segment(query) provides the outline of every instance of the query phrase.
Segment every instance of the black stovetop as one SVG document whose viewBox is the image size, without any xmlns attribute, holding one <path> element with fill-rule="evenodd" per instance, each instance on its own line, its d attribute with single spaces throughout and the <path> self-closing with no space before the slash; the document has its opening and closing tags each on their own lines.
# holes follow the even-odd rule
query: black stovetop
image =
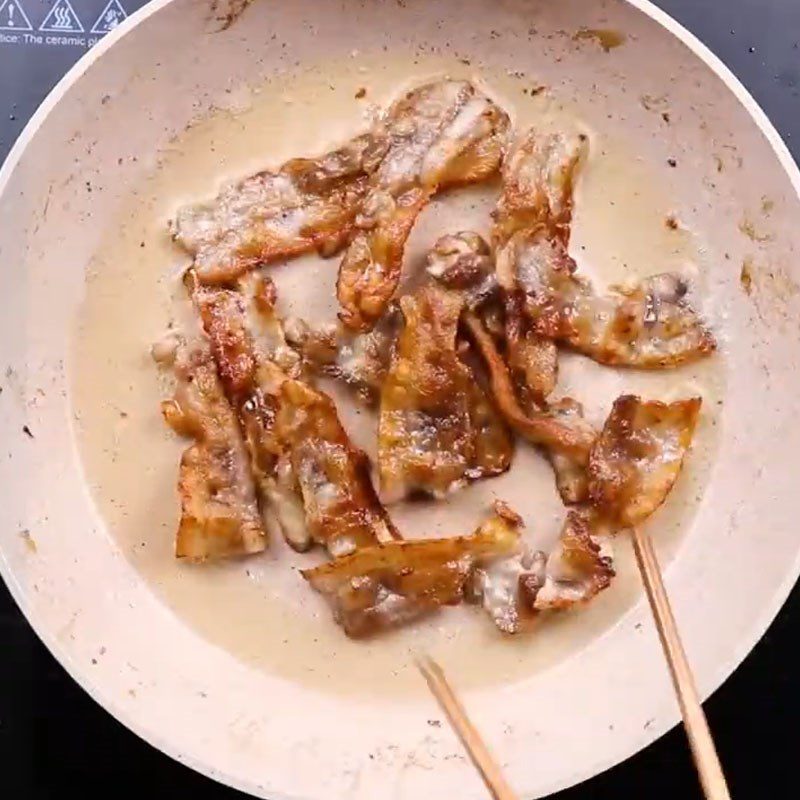
<svg viewBox="0 0 800 800">
<path fill-rule="evenodd" d="M 234 798 L 243 796 L 195 774 L 145 744 L 104 712 L 71 680 L 34 635 L 0 581 L 0 796 L 17 799 L 60 798 L 70 787 L 83 796 L 94 797 L 120 791 L 150 797 Z M 761 643 L 732 677 L 705 705 L 736 800 L 770 798 L 794 785 L 798 741 L 800 650 L 795 644 L 800 618 L 800 590 L 796 589 Z M 797 159 L 800 154 L 800 8 L 799 0 L 658 0 L 658 4 L 694 32 L 734 70 L 772 119 Z M 0 159 L 4 158 L 31 114 L 59 78 L 104 33 L 143 4 L 142 0 L 0 0 Z M 678 728 L 624 764 L 580 786 L 558 795 L 559 800 L 637 797 L 700 798 L 683 731 Z M 747 592 L 747 575 L 743 575 L 742 591 Z"/>
</svg>

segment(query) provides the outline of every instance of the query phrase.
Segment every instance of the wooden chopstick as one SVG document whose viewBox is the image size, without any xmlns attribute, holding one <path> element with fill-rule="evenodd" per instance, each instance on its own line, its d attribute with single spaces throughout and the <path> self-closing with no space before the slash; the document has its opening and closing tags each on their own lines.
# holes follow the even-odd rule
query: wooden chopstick
<svg viewBox="0 0 800 800">
<path fill-rule="evenodd" d="M 698 694 L 693 675 L 680 639 L 677 626 L 669 603 L 661 573 L 650 536 L 635 527 L 632 531 L 634 551 L 676 692 L 696 768 L 705 796 L 708 800 L 731 800 L 727 784 Z"/>
<path fill-rule="evenodd" d="M 441 667 L 430 656 L 422 656 L 417 659 L 417 664 L 430 689 L 461 741 L 494 800 L 518 800 L 518 797 L 507 783 L 499 767 L 476 729 L 470 721 L 464 708 L 449 684 Z"/>
</svg>

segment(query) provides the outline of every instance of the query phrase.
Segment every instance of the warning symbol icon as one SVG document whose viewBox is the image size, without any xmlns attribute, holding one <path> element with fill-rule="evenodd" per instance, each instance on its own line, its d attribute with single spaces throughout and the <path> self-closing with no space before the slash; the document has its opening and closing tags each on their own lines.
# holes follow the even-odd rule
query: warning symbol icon
<svg viewBox="0 0 800 800">
<path fill-rule="evenodd" d="M 101 12 L 91 29 L 91 33 L 103 35 L 115 29 L 128 15 L 118 0 L 110 0 Z"/>
<path fill-rule="evenodd" d="M 72 6 L 68 0 L 57 0 L 57 1 L 39 27 L 39 31 L 54 33 L 79 33 L 85 30 Z"/>
<path fill-rule="evenodd" d="M 0 3 L 0 31 L 6 31 L 19 32 L 32 31 L 33 29 L 24 9 L 18 0 L 2 0 Z"/>
</svg>

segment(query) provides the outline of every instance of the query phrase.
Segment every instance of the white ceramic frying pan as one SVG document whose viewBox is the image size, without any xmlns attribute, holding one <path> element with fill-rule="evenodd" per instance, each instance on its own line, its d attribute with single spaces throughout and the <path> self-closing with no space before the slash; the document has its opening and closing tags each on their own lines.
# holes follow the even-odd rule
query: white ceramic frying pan
<svg viewBox="0 0 800 800">
<path fill-rule="evenodd" d="M 123 723 L 163 751 L 218 780 L 271 800 L 482 798 L 483 788 L 409 662 L 409 650 L 426 648 L 444 664 L 478 725 L 524 798 L 538 797 L 596 774 L 648 744 L 678 721 L 677 708 L 630 554 L 620 541 L 617 584 L 586 609 L 546 622 L 535 634 L 508 642 L 474 614 L 452 611 L 421 627 L 363 644 L 347 642 L 292 568 L 306 562 L 275 538 L 266 556 L 219 568 L 176 564 L 170 551 L 178 509 L 174 477 L 181 446 L 160 422 L 156 402 L 167 391 L 148 357 L 148 347 L 171 323 L 181 325 L 178 275 L 187 262 L 166 236 L 166 222 L 181 202 L 213 195 L 223 180 L 321 149 L 364 127 L 365 114 L 413 83 L 442 73 L 472 76 L 510 110 L 519 129 L 545 118 L 585 127 L 592 151 L 580 180 L 572 250 L 581 267 L 602 283 L 673 268 L 690 272 L 721 343 L 720 353 L 702 365 L 666 374 L 619 373 L 565 357 L 561 377 L 600 419 L 614 395 L 628 389 L 660 398 L 702 393 L 704 418 L 688 465 L 667 505 L 649 524 L 702 695 L 712 692 L 747 654 L 776 613 L 798 575 L 795 457 L 800 448 L 798 347 L 800 175 L 769 121 L 727 69 L 693 37 L 645 0 L 488 0 L 253 2 L 224 30 L 199 0 L 155 0 L 88 53 L 54 90 L 26 128 L 0 174 L 1 345 L 0 571 L 33 627 L 78 682 Z M 447 504 L 399 509 L 397 518 L 409 535 L 464 531 L 495 495 L 508 500 L 525 516 L 532 539 L 553 540 L 559 515 L 547 466 L 522 447 L 511 475 L 467 490 Z M 486 228 L 495 186 L 445 197 L 425 213 L 409 242 L 408 270 L 438 233 L 452 226 Z M 309 258 L 273 270 L 288 307 L 316 318 L 329 312 L 336 263 Z M 344 411 L 347 423 L 368 447 L 369 424 Z"/>
</svg>

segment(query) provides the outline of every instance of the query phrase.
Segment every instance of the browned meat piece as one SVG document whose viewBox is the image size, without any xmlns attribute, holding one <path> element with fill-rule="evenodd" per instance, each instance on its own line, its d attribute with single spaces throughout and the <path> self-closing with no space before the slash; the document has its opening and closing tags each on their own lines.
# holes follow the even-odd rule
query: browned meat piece
<svg viewBox="0 0 800 800">
<path fill-rule="evenodd" d="M 333 401 L 326 395 L 297 380 L 286 380 L 281 385 L 277 425 L 282 441 L 290 450 L 292 467 L 302 493 L 307 525 L 313 539 L 326 547 L 332 556 L 343 555 L 364 547 L 399 536 L 375 492 L 371 481 L 369 462 L 365 454 L 352 445 L 340 422 Z"/>
<path fill-rule="evenodd" d="M 286 321 L 286 339 L 300 354 L 311 369 L 341 380 L 355 389 L 362 400 L 368 404 L 377 403 L 383 381 L 388 371 L 392 348 L 402 322 L 399 306 L 391 306 L 371 331 L 358 333 L 336 326 L 314 329 L 302 319 L 294 318 Z"/>
<path fill-rule="evenodd" d="M 501 474 L 509 469 L 514 452 L 514 442 L 508 427 L 492 399 L 486 392 L 474 374 L 470 378 L 467 389 L 467 401 L 470 424 L 474 438 L 474 451 L 471 468 L 466 473 L 468 478 L 473 479 Z"/>
<path fill-rule="evenodd" d="M 466 326 L 470 333 L 488 368 L 493 396 L 500 412 L 511 427 L 531 442 L 544 448 L 562 477 L 558 483 L 565 501 L 574 502 L 582 497 L 575 497 L 575 478 L 574 470 L 583 471 L 588 463 L 589 453 L 597 434 L 589 423 L 585 421 L 579 412 L 580 407 L 572 401 L 563 401 L 546 410 L 531 409 L 527 414 L 520 408 L 508 370 L 492 337 L 475 314 L 467 312 L 464 316 Z"/>
<path fill-rule="evenodd" d="M 440 497 L 470 479 L 474 479 L 506 469 L 510 463 L 512 443 L 504 430 L 497 430 L 498 418 L 457 352 L 456 335 L 464 299 L 460 292 L 431 284 L 400 300 L 405 323 L 398 338 L 390 369 L 382 387 L 378 441 L 381 496 L 388 502 L 396 501 L 416 491 L 421 491 Z"/>
<path fill-rule="evenodd" d="M 528 608 L 536 611 L 563 610 L 587 601 L 609 586 L 615 574 L 607 542 L 600 543 L 591 515 L 575 511 L 569 511 L 555 549 L 548 555 L 542 575 L 532 579 L 523 578 L 522 593 Z"/>
<path fill-rule="evenodd" d="M 305 550 L 315 541 L 324 545 L 336 556 L 360 545 L 377 542 L 395 533 L 372 488 L 366 456 L 351 445 L 330 398 L 303 382 L 300 360 L 283 339 L 282 325 L 274 310 L 274 289 L 256 271 L 240 279 L 237 290 L 201 286 L 190 278 L 189 283 L 227 392 L 238 413 L 245 434 L 263 502 L 274 510 L 287 540 L 296 549 Z"/>
<path fill-rule="evenodd" d="M 668 403 L 647 401 L 629 394 L 617 399 L 590 456 L 589 467 L 589 492 L 592 503 L 606 517 L 621 526 L 634 526 L 648 517 L 662 504 L 678 476 L 687 450 L 691 443 L 701 405 L 699 397 Z"/>
<path fill-rule="evenodd" d="M 555 386 L 557 375 L 557 354 L 555 344 L 532 327 L 526 294 L 527 271 L 543 252 L 537 242 L 565 251 L 570 233 L 574 185 L 578 166 L 586 154 L 587 140 L 583 134 L 542 132 L 533 129 L 523 137 L 505 163 L 503 171 L 503 191 L 496 210 L 493 236 L 496 252 L 497 280 L 504 290 L 506 357 L 526 411 L 534 404 L 542 408 Z"/>
<path fill-rule="evenodd" d="M 532 330 L 525 311 L 524 298 L 519 292 L 505 294 L 505 330 L 506 358 L 524 408 L 544 407 L 548 397 L 555 388 L 558 369 L 556 343 L 537 334 Z"/>
<path fill-rule="evenodd" d="M 537 259 L 535 266 L 526 272 L 527 307 L 535 332 L 542 336 L 561 342 L 603 364 L 655 369 L 675 367 L 714 352 L 716 340 L 686 299 L 688 286 L 684 279 L 672 273 L 651 276 L 634 285 L 612 288 L 607 295 L 597 295 L 589 282 L 575 274 L 575 263 L 563 252 L 556 257 Z"/>
<path fill-rule="evenodd" d="M 304 359 L 322 373 L 339 378 L 355 388 L 361 398 L 370 403 L 380 397 L 381 389 L 389 369 L 392 349 L 402 322 L 402 314 L 390 308 L 371 332 L 354 334 L 342 329 L 314 329 L 300 319 L 287 322 L 287 338 L 298 350 Z M 476 377 L 472 375 L 466 383 L 466 402 L 470 436 L 474 439 L 473 457 L 463 476 L 472 479 L 499 474 L 509 468 L 513 452 L 513 440 L 502 417 Z M 468 302 L 474 287 L 462 286 Z M 457 367 L 457 382 L 461 385 L 462 367 Z M 459 351 L 465 343 L 458 341 L 454 347 Z M 465 367 L 471 371 L 474 367 L 465 361 Z M 447 348 L 452 350 L 452 345 L 448 340 Z"/>
<path fill-rule="evenodd" d="M 510 121 L 507 114 L 471 84 L 464 81 L 442 80 L 427 84 L 408 93 L 389 110 L 385 123 L 389 140 L 388 150 L 371 179 L 370 191 L 356 222 L 362 232 L 354 239 L 340 266 L 337 291 L 342 310 L 340 317 L 348 327 L 359 330 L 370 329 L 381 316 L 395 291 L 400 277 L 405 244 L 416 217 L 434 194 L 450 187 L 484 180 L 497 171 L 502 157 Z"/>
<path fill-rule="evenodd" d="M 453 235 L 446 235 L 439 238 L 429 253 L 427 259 L 427 273 L 443 286 L 463 293 L 466 307 L 476 309 L 494 297 L 497 291 L 494 263 L 489 246 L 481 236 L 471 231 L 463 231 Z"/>
<path fill-rule="evenodd" d="M 467 389 L 470 379 L 469 372 L 456 353 L 456 333 L 463 300 L 459 294 L 434 286 L 424 286 L 417 294 L 404 296 L 400 301 L 405 324 L 399 336 L 389 372 L 382 387 L 378 441 L 378 459 L 381 494 L 385 501 L 393 502 L 420 490 L 440 497 L 464 482 L 473 461 L 475 444 L 470 423 Z"/>
<path fill-rule="evenodd" d="M 313 588 L 326 598 L 337 620 L 349 636 L 358 637 L 403 623 L 441 606 L 458 604 L 463 601 L 468 581 L 477 566 L 515 553 L 519 545 L 517 523 L 502 515 L 496 513 L 470 536 L 389 543 L 366 548 L 319 567 L 302 572 Z"/>
<path fill-rule="evenodd" d="M 576 265 L 567 253 L 572 206 L 572 192 L 578 166 L 586 149 L 586 138 L 580 134 L 542 133 L 530 130 L 505 164 L 503 194 L 497 208 L 494 235 L 498 282 L 508 292 L 521 293 L 524 298 L 523 310 L 531 322 L 529 335 L 562 342 L 602 363 L 647 368 L 673 367 L 714 351 L 716 341 L 686 300 L 687 284 L 675 274 L 654 275 L 634 286 L 613 288 L 606 296 L 598 295 L 587 280 L 575 274 Z"/>
<path fill-rule="evenodd" d="M 174 365 L 177 384 L 174 398 L 161 404 L 165 420 L 177 433 L 194 439 L 194 443 L 183 453 L 180 466 L 179 483 L 182 511 L 176 539 L 176 556 L 199 560 L 244 555 L 263 551 L 267 542 L 257 504 L 255 487 L 249 467 L 247 453 L 234 413 L 228 404 L 210 353 L 205 348 L 180 351 Z"/>
<path fill-rule="evenodd" d="M 591 514 L 569 511 L 558 541 L 550 555 L 539 551 L 534 552 L 522 545 L 514 553 L 475 570 L 471 587 L 472 599 L 483 607 L 498 628 L 504 633 L 515 634 L 529 629 L 540 612 L 566 609 L 589 600 L 609 585 L 614 575 L 608 544 L 598 537 L 604 530 Z"/>
<path fill-rule="evenodd" d="M 311 547 L 311 537 L 305 524 L 299 487 L 284 455 L 285 447 L 275 426 L 279 404 L 278 389 L 288 374 L 299 374 L 299 361 L 295 353 L 284 343 L 280 321 L 274 312 L 275 293 L 273 284 L 256 272 L 243 276 L 236 289 L 200 285 L 191 269 L 185 281 L 201 318 L 226 393 L 238 416 L 245 438 L 262 505 L 272 509 L 287 542 L 298 551 Z"/>
<path fill-rule="evenodd" d="M 512 240 L 518 232 L 527 233 L 538 228 L 546 228 L 550 237 L 566 243 L 569 238 L 569 229 L 572 215 L 573 191 L 579 164 L 585 157 L 588 146 L 588 139 L 583 133 L 531 129 L 517 143 L 503 166 L 503 189 L 496 211 L 493 237 L 496 245 L 501 247 Z M 503 272 L 502 256 L 498 254 L 498 272 Z M 513 264 L 509 264 L 511 277 L 515 274 Z"/>
<path fill-rule="evenodd" d="M 180 208 L 172 227 L 173 236 L 194 258 L 194 267 L 201 282 L 216 284 L 230 282 L 253 267 L 313 250 L 330 255 L 347 243 L 355 232 L 355 220 L 369 185 L 369 177 L 385 154 L 389 141 L 379 125 L 372 132 L 356 138 L 339 149 L 315 159 L 291 159 L 276 172 L 261 172 L 240 182 L 224 187 L 214 202 Z"/>
</svg>

